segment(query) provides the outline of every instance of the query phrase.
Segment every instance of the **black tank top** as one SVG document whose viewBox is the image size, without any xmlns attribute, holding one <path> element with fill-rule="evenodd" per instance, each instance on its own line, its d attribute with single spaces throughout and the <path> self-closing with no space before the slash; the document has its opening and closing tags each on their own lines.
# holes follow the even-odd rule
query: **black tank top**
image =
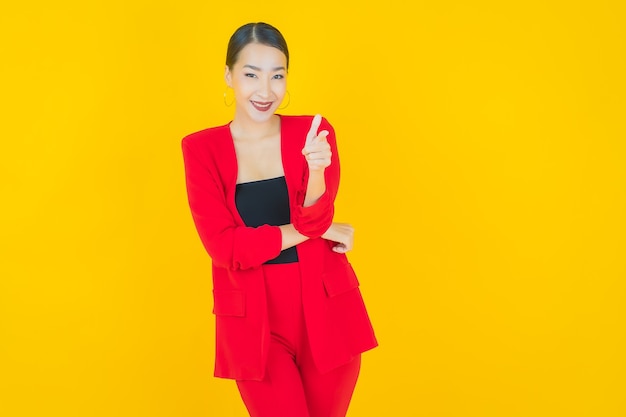
<svg viewBox="0 0 626 417">
<path fill-rule="evenodd" d="M 281 177 L 236 184 L 235 201 L 237 209 L 246 226 L 253 227 L 257 227 L 266 224 L 276 226 L 284 225 L 290 223 L 289 197 L 285 177 Z M 284 250 L 275 258 L 265 262 L 267 264 L 273 264 L 299 262 L 295 245 L 294 246 Z"/>
</svg>

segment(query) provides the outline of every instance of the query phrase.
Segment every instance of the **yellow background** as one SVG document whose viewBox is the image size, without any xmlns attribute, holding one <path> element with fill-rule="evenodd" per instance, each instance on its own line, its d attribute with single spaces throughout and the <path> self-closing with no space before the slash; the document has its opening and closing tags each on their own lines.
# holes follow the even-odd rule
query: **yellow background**
<svg viewBox="0 0 626 417">
<path fill-rule="evenodd" d="M 233 381 L 213 379 L 213 322 L 209 261 L 193 226 L 186 199 L 180 140 L 186 134 L 231 120 L 233 108 L 223 106 L 223 69 L 227 39 L 237 27 L 250 21 L 267 21 L 282 29 L 292 52 L 289 85 L 291 103 L 284 114 L 324 114 L 337 130 L 343 173 L 336 218 L 356 226 L 356 246 L 350 257 L 356 268 L 381 346 L 366 354 L 349 416 L 507 417 L 626 416 L 625 316 L 626 239 L 625 16 L 621 1 L 504 1 L 266 2 L 162 2 L 137 1 L 12 2 L 0 13 L 2 105 L 0 161 L 1 224 L 0 269 L 0 416 L 40 416 L 246 416 Z"/>
</svg>

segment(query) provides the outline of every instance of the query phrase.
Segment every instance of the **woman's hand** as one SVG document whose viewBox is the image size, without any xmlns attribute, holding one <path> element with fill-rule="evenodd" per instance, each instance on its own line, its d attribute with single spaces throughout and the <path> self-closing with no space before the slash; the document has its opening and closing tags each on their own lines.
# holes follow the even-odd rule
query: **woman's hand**
<svg viewBox="0 0 626 417">
<path fill-rule="evenodd" d="M 329 133 L 327 130 L 322 130 L 318 135 L 317 130 L 319 129 L 322 118 L 320 115 L 316 115 L 312 121 L 311 127 L 307 135 L 306 141 L 302 153 L 305 157 L 310 171 L 322 171 L 331 164 L 331 158 L 332 154 L 330 146 L 327 140 L 327 137 Z"/>
<path fill-rule="evenodd" d="M 338 253 L 345 253 L 353 249 L 354 239 L 354 228 L 350 224 L 333 222 L 330 227 L 321 237 L 331 241 L 339 243 L 333 247 L 332 250 Z"/>
</svg>

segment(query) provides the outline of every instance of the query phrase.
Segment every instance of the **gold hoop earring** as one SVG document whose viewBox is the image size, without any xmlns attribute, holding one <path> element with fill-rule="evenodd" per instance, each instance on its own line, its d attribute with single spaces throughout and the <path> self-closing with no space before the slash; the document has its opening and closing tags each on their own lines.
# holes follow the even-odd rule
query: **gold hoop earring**
<svg viewBox="0 0 626 417">
<path fill-rule="evenodd" d="M 287 95 L 288 99 L 287 104 L 283 106 L 276 108 L 279 110 L 285 109 L 290 103 L 290 94 L 288 90 L 286 90 Z"/>
<path fill-rule="evenodd" d="M 223 94 L 223 96 L 224 104 L 228 107 L 233 106 L 231 105 L 235 102 L 234 91 L 231 87 L 227 86 Z M 229 104 L 227 101 L 227 93 L 229 89 L 233 90 L 233 97 Z"/>
</svg>

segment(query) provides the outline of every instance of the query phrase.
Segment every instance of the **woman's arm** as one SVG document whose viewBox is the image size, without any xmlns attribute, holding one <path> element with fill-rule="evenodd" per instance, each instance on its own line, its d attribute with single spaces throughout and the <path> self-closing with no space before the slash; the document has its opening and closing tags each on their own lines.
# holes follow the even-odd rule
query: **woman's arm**
<svg viewBox="0 0 626 417">
<path fill-rule="evenodd" d="M 330 160 L 324 162 L 325 156 L 319 158 L 323 162 L 319 163 L 318 158 L 308 164 L 304 179 L 307 185 L 306 194 L 302 197 L 294 215 L 294 226 L 299 233 L 311 238 L 319 237 L 328 230 L 332 223 L 334 212 L 334 201 L 338 191 L 340 175 L 340 165 L 334 129 L 325 118 L 321 118 L 318 127 L 313 120 L 310 132 L 314 130 L 316 135 L 317 127 L 323 129 L 318 136 L 323 136 L 320 148 L 328 147 L 326 152 L 330 154 Z M 302 153 L 307 155 L 307 144 Z M 324 169 L 318 168 L 329 163 Z"/>
<path fill-rule="evenodd" d="M 208 162 L 201 157 L 207 152 L 199 152 L 191 140 L 184 138 L 181 144 L 184 158 L 185 174 L 188 200 L 195 226 L 206 250 L 216 265 L 232 269 L 245 269 L 260 266 L 265 262 L 278 256 L 281 250 L 295 245 L 304 241 L 307 237 L 298 233 L 293 225 L 277 226 L 264 225 L 256 227 L 237 226 L 224 198 L 223 187 L 215 172 L 215 165 Z"/>
<path fill-rule="evenodd" d="M 309 239 L 308 237 L 303 235 L 298 232 L 292 224 L 285 225 L 279 226 L 282 236 L 282 250 L 295 246 Z"/>
<path fill-rule="evenodd" d="M 302 207 L 309 207 L 316 203 L 320 197 L 325 193 L 326 187 L 324 175 L 324 170 L 318 170 L 314 171 L 309 171 L 309 176 L 306 193 L 305 200 Z"/>
<path fill-rule="evenodd" d="M 318 132 L 322 119 L 320 115 L 316 115 L 313 119 L 305 142 L 305 146 L 302 151 L 307 163 L 309 175 L 307 183 L 307 189 L 303 206 L 308 207 L 314 204 L 324 193 L 326 189 L 326 183 L 324 174 L 325 170 L 331 163 L 331 159 L 332 153 L 327 138 L 329 131 L 325 130 Z"/>
</svg>

